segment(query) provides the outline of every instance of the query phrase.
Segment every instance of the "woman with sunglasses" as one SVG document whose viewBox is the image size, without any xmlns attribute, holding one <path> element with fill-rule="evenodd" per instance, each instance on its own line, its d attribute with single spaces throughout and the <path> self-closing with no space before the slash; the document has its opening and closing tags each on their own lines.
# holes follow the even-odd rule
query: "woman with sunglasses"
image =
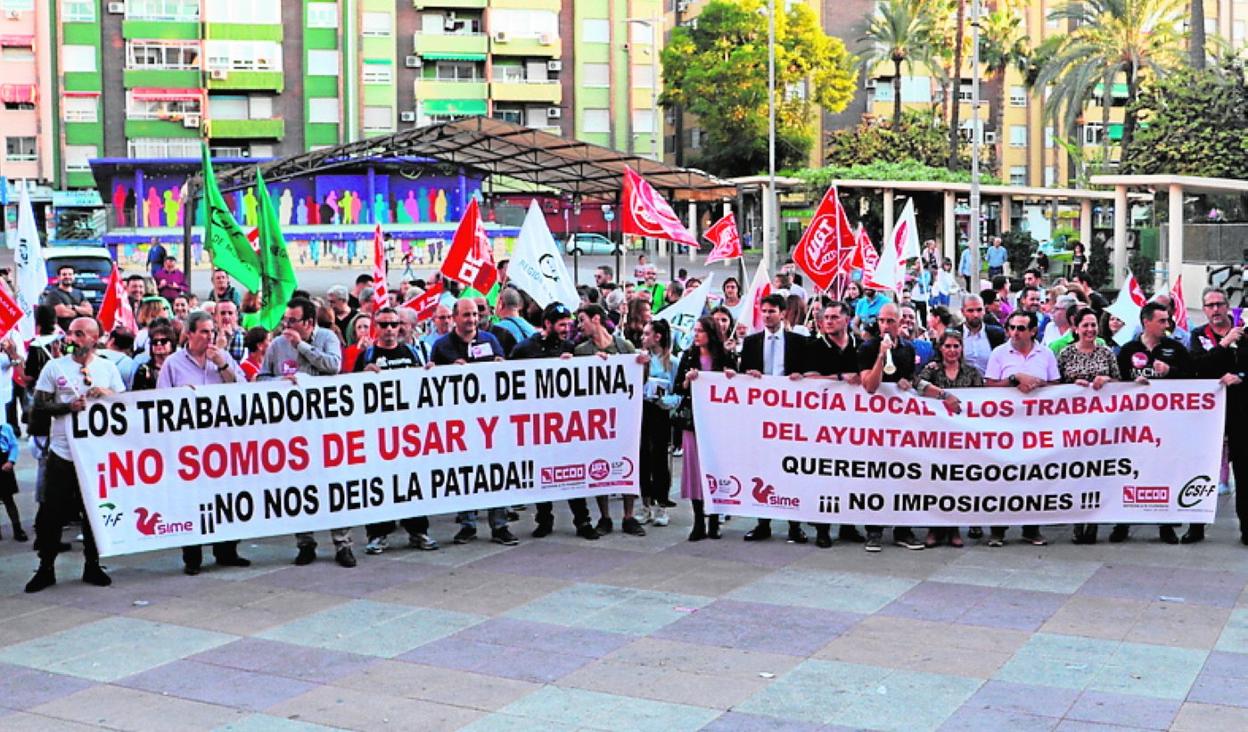
<svg viewBox="0 0 1248 732">
<path fill-rule="evenodd" d="M 156 388 L 158 375 L 166 360 L 176 351 L 177 336 L 172 326 L 164 322 L 153 326 L 150 331 L 148 345 L 149 360 L 141 364 L 136 368 L 132 384 L 132 391 L 148 390 Z"/>
<path fill-rule="evenodd" d="M 1084 307 L 1076 313 L 1072 326 L 1076 334 L 1075 342 L 1063 349 L 1058 356 L 1058 364 L 1063 383 L 1070 383 L 1098 390 L 1111 381 L 1119 381 L 1120 375 L 1117 360 L 1113 351 L 1105 345 L 1098 344 L 1099 320 L 1094 310 Z M 1098 524 L 1074 524 L 1073 544 L 1095 544 L 1097 540 Z"/>
<path fill-rule="evenodd" d="M 961 401 L 950 389 L 984 387 L 983 376 L 963 359 L 963 338 L 960 332 L 946 329 L 941 336 L 934 342 L 939 352 L 936 358 L 929 363 L 919 375 L 916 390 L 924 396 L 941 400 L 949 410 L 956 414 L 961 413 Z M 963 541 L 958 527 L 937 527 L 929 530 L 924 542 L 926 547 L 933 548 L 946 540 L 951 547 L 963 548 Z"/>
</svg>

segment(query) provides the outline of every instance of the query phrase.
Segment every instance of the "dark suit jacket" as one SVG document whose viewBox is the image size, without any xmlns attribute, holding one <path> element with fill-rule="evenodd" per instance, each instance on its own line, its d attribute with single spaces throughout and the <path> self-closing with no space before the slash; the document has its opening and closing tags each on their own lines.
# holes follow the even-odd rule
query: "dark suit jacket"
<svg viewBox="0 0 1248 732">
<path fill-rule="evenodd" d="M 807 337 L 791 332 L 784 332 L 784 351 L 785 375 L 802 372 L 806 370 Z M 763 371 L 764 365 L 764 350 L 766 330 L 746 336 L 742 344 L 739 370 L 744 372 L 752 370 Z"/>
<path fill-rule="evenodd" d="M 1005 332 L 1002 327 L 985 322 L 984 326 L 990 346 L 994 348 L 1004 343 L 1007 337 Z"/>
</svg>

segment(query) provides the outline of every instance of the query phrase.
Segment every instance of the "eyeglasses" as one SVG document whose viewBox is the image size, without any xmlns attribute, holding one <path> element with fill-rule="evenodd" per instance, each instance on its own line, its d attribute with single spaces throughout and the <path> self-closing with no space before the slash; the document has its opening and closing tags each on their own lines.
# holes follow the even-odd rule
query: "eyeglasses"
<svg viewBox="0 0 1248 732">
<path fill-rule="evenodd" d="M 286 328 L 292 328 L 300 325 L 305 321 L 302 319 L 298 319 L 282 318 L 281 325 Z"/>
<path fill-rule="evenodd" d="M 153 346 L 160 345 L 168 345 L 171 343 L 171 339 L 162 338 L 157 339 L 152 339 L 151 342 Z"/>
<path fill-rule="evenodd" d="M 1022 332 L 1030 330 L 1030 325 L 1007 325 L 1006 329 L 1010 331 Z"/>
<path fill-rule="evenodd" d="M 1205 303 L 1202 307 L 1210 309 L 1224 308 L 1228 307 L 1228 301 L 1216 301 L 1214 302 Z"/>
<path fill-rule="evenodd" d="M 401 326 L 401 322 L 397 321 L 379 321 L 377 324 L 379 328 L 398 328 Z"/>
</svg>

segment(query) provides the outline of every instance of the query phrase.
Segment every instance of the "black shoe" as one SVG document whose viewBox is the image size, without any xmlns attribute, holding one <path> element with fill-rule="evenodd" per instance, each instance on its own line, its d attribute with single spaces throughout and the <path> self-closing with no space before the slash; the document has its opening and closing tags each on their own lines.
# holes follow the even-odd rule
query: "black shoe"
<svg viewBox="0 0 1248 732">
<path fill-rule="evenodd" d="M 578 524 L 576 531 L 577 536 L 587 540 L 598 540 L 600 536 L 596 529 L 589 523 Z"/>
<path fill-rule="evenodd" d="M 1188 531 L 1180 539 L 1180 544 L 1191 544 L 1203 542 L 1205 537 L 1204 527 L 1194 525 L 1189 527 Z"/>
<path fill-rule="evenodd" d="M 622 525 L 622 529 L 623 533 L 635 536 L 645 536 L 646 532 L 638 520 L 634 517 L 623 518 Z"/>
<path fill-rule="evenodd" d="M 719 516 L 713 514 L 707 518 L 707 530 L 706 535 L 708 539 L 715 540 L 720 540 L 722 537 L 720 530 L 720 520 Z"/>
<path fill-rule="evenodd" d="M 465 544 L 477 539 L 477 531 L 475 527 L 468 526 L 464 526 L 456 534 L 453 538 L 453 544 Z"/>
<path fill-rule="evenodd" d="M 791 527 L 788 532 L 787 542 L 795 544 L 805 544 L 808 542 L 808 538 L 804 531 L 799 527 Z"/>
<path fill-rule="evenodd" d="M 1169 526 L 1161 526 L 1159 532 L 1159 537 L 1162 542 L 1166 544 L 1174 545 L 1179 543 L 1179 540 L 1173 527 Z"/>
<path fill-rule="evenodd" d="M 543 538 L 551 534 L 553 530 L 553 524 L 538 523 L 530 534 L 534 538 Z"/>
<path fill-rule="evenodd" d="M 882 535 L 873 533 L 867 535 L 865 542 L 865 551 L 873 553 L 881 552 L 882 548 Z"/>
<path fill-rule="evenodd" d="M 30 581 L 25 585 L 25 593 L 35 593 L 43 590 L 56 584 L 56 579 L 54 571 L 51 567 L 44 568 L 40 567 Z"/>
<path fill-rule="evenodd" d="M 296 558 L 293 563 L 298 566 L 305 566 L 315 561 L 316 557 L 315 545 L 306 545 L 298 547 L 298 553 Z"/>
<path fill-rule="evenodd" d="M 1129 536 L 1129 526 L 1124 524 L 1115 525 L 1107 540 L 1111 543 L 1123 543 Z"/>
<path fill-rule="evenodd" d="M 695 542 L 703 540 L 707 538 L 707 534 L 704 522 L 696 521 L 688 537 L 688 541 Z"/>
<path fill-rule="evenodd" d="M 894 534 L 894 545 L 910 550 L 916 551 L 925 549 L 925 542 L 918 540 L 912 533 L 906 533 L 899 536 Z"/>
<path fill-rule="evenodd" d="M 829 548 L 834 544 L 829 532 L 825 531 L 818 531 L 815 541 L 815 545 L 819 548 Z"/>
<path fill-rule="evenodd" d="M 863 543 L 867 540 L 853 525 L 842 525 L 838 532 L 838 537 L 840 541 L 851 543 Z"/>
<path fill-rule="evenodd" d="M 756 526 L 756 527 L 747 532 L 743 537 L 744 541 L 751 542 L 768 540 L 772 537 L 772 532 L 769 526 Z"/>
<path fill-rule="evenodd" d="M 504 546 L 511 546 L 518 545 L 519 541 L 509 530 L 505 525 L 492 531 L 491 541 Z"/>
<path fill-rule="evenodd" d="M 201 573 L 201 565 L 197 564 L 186 564 L 183 569 L 183 573 L 189 576 L 195 576 Z"/>
<path fill-rule="evenodd" d="M 357 566 L 357 561 L 351 548 L 346 545 L 337 549 L 335 556 L 335 560 L 341 567 L 348 568 L 353 568 Z"/>
<path fill-rule="evenodd" d="M 974 540 L 978 540 L 983 538 L 984 534 L 982 527 L 971 527 L 968 529 L 967 536 L 968 538 Z"/>
<path fill-rule="evenodd" d="M 71 543 L 67 542 L 60 542 L 58 545 L 58 553 L 66 553 L 72 551 L 73 547 Z"/>
<path fill-rule="evenodd" d="M 507 518 L 509 522 L 514 522 L 519 521 L 520 517 L 516 511 L 512 510 L 508 510 L 506 514 Z"/>
<path fill-rule="evenodd" d="M 226 567 L 249 567 L 253 563 L 248 559 L 244 558 L 236 554 L 235 555 L 216 558 L 216 565 Z"/>
<path fill-rule="evenodd" d="M 14 540 L 18 542 L 24 542 L 28 541 L 28 536 L 20 527 L 14 529 Z"/>
<path fill-rule="evenodd" d="M 666 499 L 659 501 L 659 505 L 665 508 L 672 508 L 677 507 L 678 503 Z"/>
<path fill-rule="evenodd" d="M 88 584 L 100 587 L 106 587 L 112 584 L 111 577 L 105 573 L 101 566 L 97 563 L 89 563 L 84 566 L 82 581 Z"/>
<path fill-rule="evenodd" d="M 604 516 L 597 522 L 596 529 L 601 536 L 605 536 L 613 532 L 614 528 L 612 519 Z"/>
</svg>

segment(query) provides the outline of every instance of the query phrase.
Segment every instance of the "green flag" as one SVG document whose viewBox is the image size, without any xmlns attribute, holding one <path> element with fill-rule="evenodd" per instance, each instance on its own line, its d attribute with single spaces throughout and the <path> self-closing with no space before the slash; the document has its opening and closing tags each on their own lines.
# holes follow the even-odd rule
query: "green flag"
<svg viewBox="0 0 1248 732">
<path fill-rule="evenodd" d="M 203 195 L 205 206 L 203 244 L 211 259 L 214 267 L 223 270 L 249 291 L 257 292 L 260 285 L 260 264 L 247 236 L 235 219 L 225 202 L 216 182 L 207 145 L 202 145 L 203 169 Z"/>
<path fill-rule="evenodd" d="M 278 215 L 260 171 L 256 171 L 256 192 L 258 204 L 262 308 L 250 321 L 272 331 L 279 325 L 294 291 L 297 287 L 297 281 L 293 266 L 289 258 L 285 241 L 280 229 Z"/>
</svg>

